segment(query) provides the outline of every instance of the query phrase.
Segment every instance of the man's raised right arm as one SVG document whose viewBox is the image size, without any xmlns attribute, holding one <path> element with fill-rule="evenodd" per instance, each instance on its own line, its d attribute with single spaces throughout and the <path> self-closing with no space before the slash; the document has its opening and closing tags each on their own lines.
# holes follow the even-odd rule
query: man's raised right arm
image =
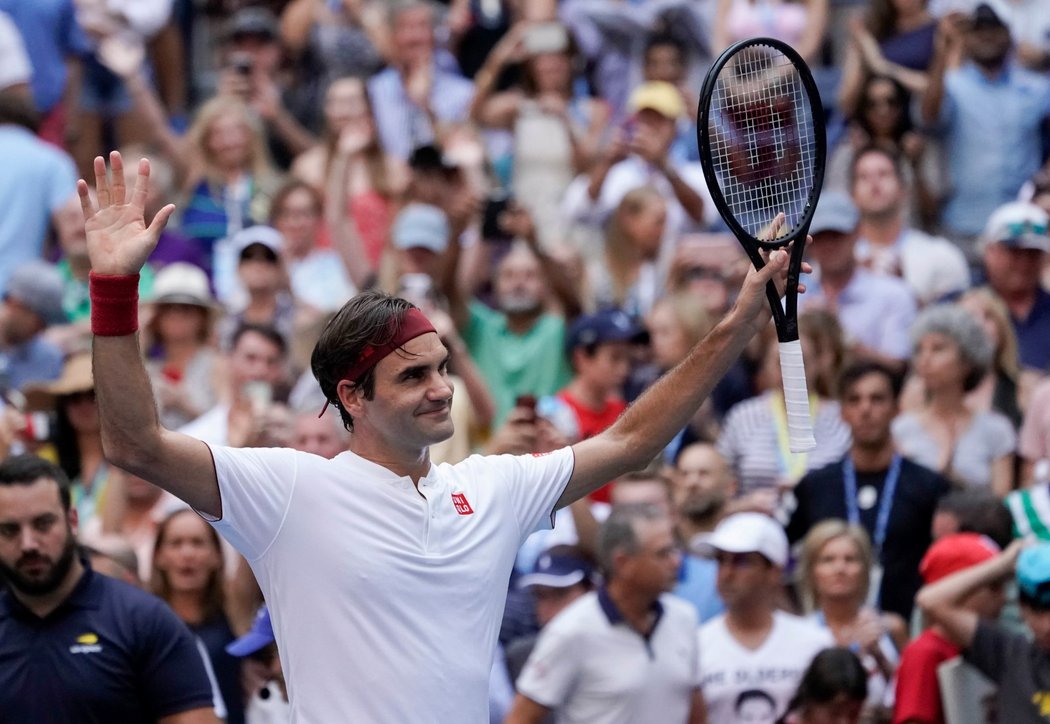
<svg viewBox="0 0 1050 724">
<path fill-rule="evenodd" d="M 218 483 L 210 450 L 204 442 L 160 427 L 150 382 L 142 360 L 135 329 L 137 276 L 152 251 L 175 206 L 167 204 L 146 227 L 144 209 L 149 179 L 149 161 L 139 160 L 137 182 L 128 197 L 120 153 L 112 152 L 110 158 L 112 180 L 102 157 L 96 157 L 94 164 L 98 209 L 89 198 L 87 182 L 80 180 L 77 188 L 85 218 L 92 279 L 93 374 L 100 415 L 103 448 L 107 460 L 171 492 L 200 512 L 218 518 L 222 515 Z"/>
</svg>

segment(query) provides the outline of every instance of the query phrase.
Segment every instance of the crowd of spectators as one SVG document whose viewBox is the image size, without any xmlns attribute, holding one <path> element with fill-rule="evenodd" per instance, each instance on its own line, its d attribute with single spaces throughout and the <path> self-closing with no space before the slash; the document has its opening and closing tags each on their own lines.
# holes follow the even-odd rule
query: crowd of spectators
<svg viewBox="0 0 1050 724">
<path fill-rule="evenodd" d="M 290 713 L 268 611 L 246 561 L 179 499 L 106 462 L 93 388 L 86 232 L 74 186 L 111 147 L 152 162 L 147 219 L 168 202 L 177 208 L 139 280 L 141 345 L 162 423 L 218 446 L 287 446 L 333 458 L 350 439 L 311 376 L 309 354 L 330 316 L 357 292 L 376 287 L 424 310 L 452 354 L 454 437 L 431 450 L 433 463 L 457 463 L 472 454 L 544 454 L 602 431 L 727 314 L 749 264 L 715 211 L 698 158 L 695 115 L 701 78 L 719 53 L 738 39 L 766 34 L 790 42 L 812 66 L 824 99 L 829 143 L 825 188 L 813 220 L 799 324 L 817 445 L 809 454 L 790 453 L 775 330 L 756 336 L 693 419 L 650 466 L 557 513 L 555 528 L 532 535 L 519 553 L 507 604 L 489 695 L 492 722 L 823 722 L 938 722 L 1047 721 L 1050 700 L 1050 9 L 1035 0 L 0 0 L 0 154 L 11 167 L 0 174 L 0 540 L 0 659 L 29 662 L 1 675 L 0 720 L 285 721 Z M 40 683 L 42 664 L 72 672 L 62 648 L 90 660 L 101 637 L 137 652 L 97 681 L 98 714 L 72 678 Z M 50 561 L 83 577 L 76 588 L 34 589 L 32 570 Z M 126 609 L 138 627 L 116 629 L 110 620 Z M 65 638 L 37 647 L 34 630 Z"/>
</svg>

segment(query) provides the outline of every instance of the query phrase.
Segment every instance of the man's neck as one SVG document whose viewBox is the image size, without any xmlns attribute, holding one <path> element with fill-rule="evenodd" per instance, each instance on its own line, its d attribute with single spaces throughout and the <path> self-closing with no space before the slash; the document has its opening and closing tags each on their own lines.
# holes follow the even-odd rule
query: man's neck
<svg viewBox="0 0 1050 724">
<path fill-rule="evenodd" d="M 542 307 L 534 311 L 519 313 L 505 313 L 508 329 L 512 334 L 521 335 L 527 333 L 536 325 L 543 313 Z"/>
<path fill-rule="evenodd" d="M 428 447 L 417 450 L 398 448 L 382 440 L 378 440 L 361 426 L 356 424 L 348 449 L 356 455 L 384 468 L 397 475 L 410 478 L 417 487 L 421 478 L 429 473 L 431 466 Z"/>
<path fill-rule="evenodd" d="M 851 449 L 850 454 L 855 469 L 859 472 L 879 472 L 889 469 L 895 450 L 891 437 L 881 443 L 873 445 L 866 445 L 854 444 Z"/>
<path fill-rule="evenodd" d="M 1007 292 L 995 290 L 1003 300 L 1007 307 L 1012 317 L 1019 319 L 1024 319 L 1028 316 L 1035 304 L 1038 292 L 1034 289 L 1020 289 L 1015 291 L 1013 290 Z"/>
<path fill-rule="evenodd" d="M 994 81 L 999 79 L 1005 71 L 1007 67 L 1007 61 L 1005 58 L 999 61 L 988 63 L 981 63 L 973 60 L 975 66 L 984 77 L 990 81 Z"/>
<path fill-rule="evenodd" d="M 37 596 L 23 593 L 11 586 L 12 593 L 19 601 L 23 605 L 35 615 L 42 619 L 54 611 L 67 599 L 86 571 L 79 558 L 74 558 L 73 564 L 62 583 L 54 590 L 49 593 Z"/>
<path fill-rule="evenodd" d="M 828 272 L 822 269 L 820 279 L 820 283 L 828 296 L 836 297 L 842 292 L 852 279 L 857 265 L 850 263 L 839 269 Z"/>
<path fill-rule="evenodd" d="M 726 616 L 727 623 L 731 630 L 735 632 L 756 635 L 760 635 L 769 630 L 773 624 L 773 610 L 766 600 L 762 600 L 746 606 L 735 606 L 728 610 Z"/>
<path fill-rule="evenodd" d="M 614 577 L 606 586 L 608 595 L 624 618 L 630 625 L 642 634 L 648 634 L 654 623 L 652 616 L 653 605 L 658 597 L 634 589 Z"/>
<path fill-rule="evenodd" d="M 892 247 L 900 237 L 904 227 L 904 222 L 895 209 L 892 213 L 867 215 L 861 219 L 859 230 L 859 236 L 875 246 L 884 247 Z"/>
<path fill-rule="evenodd" d="M 566 392 L 577 401 L 588 409 L 597 412 L 603 409 L 608 399 L 608 393 L 603 385 L 597 385 L 580 377 L 576 377 L 567 385 Z"/>
</svg>

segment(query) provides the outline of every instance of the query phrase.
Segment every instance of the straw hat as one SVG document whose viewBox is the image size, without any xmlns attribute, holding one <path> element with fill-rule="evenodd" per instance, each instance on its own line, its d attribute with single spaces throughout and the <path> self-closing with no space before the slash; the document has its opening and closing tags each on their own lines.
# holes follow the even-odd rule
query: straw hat
<svg viewBox="0 0 1050 724">
<path fill-rule="evenodd" d="M 91 354 L 87 351 L 70 356 L 64 364 L 61 375 L 58 379 L 50 383 L 28 385 L 24 391 L 27 409 L 35 411 L 50 411 L 54 410 L 60 397 L 76 393 L 89 391 L 94 389 Z"/>
</svg>

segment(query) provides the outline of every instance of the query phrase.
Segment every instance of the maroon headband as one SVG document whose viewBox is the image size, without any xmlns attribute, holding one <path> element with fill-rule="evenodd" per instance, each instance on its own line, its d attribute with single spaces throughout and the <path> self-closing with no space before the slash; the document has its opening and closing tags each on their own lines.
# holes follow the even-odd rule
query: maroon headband
<svg viewBox="0 0 1050 724">
<path fill-rule="evenodd" d="M 420 310 L 413 307 L 408 310 L 402 319 L 398 330 L 389 341 L 383 344 L 366 346 L 356 361 L 342 374 L 340 381 L 346 380 L 354 382 L 376 366 L 378 362 L 409 341 L 424 334 L 436 331 L 432 324 Z M 327 399 L 319 417 L 324 414 L 330 403 Z"/>
</svg>

